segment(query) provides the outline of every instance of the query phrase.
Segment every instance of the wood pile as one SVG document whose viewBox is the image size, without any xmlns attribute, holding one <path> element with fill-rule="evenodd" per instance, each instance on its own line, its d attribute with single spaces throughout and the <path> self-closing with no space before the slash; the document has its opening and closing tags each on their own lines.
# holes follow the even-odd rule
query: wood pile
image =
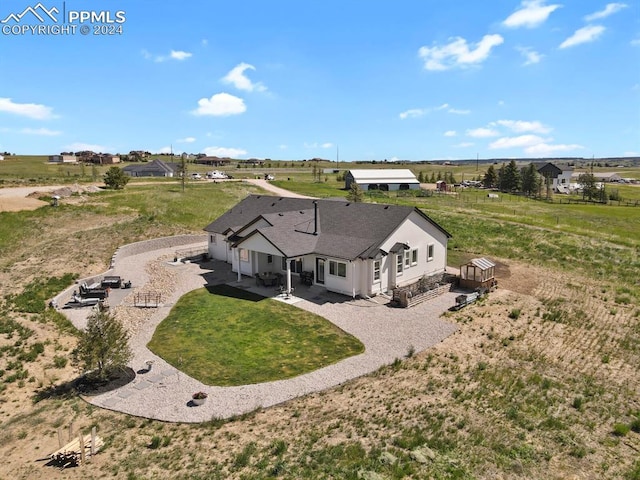
<svg viewBox="0 0 640 480">
<path fill-rule="evenodd" d="M 76 438 L 56 451 L 49 455 L 47 465 L 57 467 L 61 469 L 76 467 L 90 460 L 91 457 L 95 455 L 104 444 L 103 440 L 92 432 L 92 434 L 87 435 Z"/>
</svg>

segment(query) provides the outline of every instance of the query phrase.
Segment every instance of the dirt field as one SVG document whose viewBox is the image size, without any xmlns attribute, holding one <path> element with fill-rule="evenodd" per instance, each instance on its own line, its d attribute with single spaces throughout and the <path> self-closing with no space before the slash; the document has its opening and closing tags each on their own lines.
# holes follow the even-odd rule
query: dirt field
<svg viewBox="0 0 640 480">
<path fill-rule="evenodd" d="M 639 349 L 632 338 L 638 323 L 638 306 L 614 302 L 615 291 L 609 286 L 578 278 L 569 272 L 553 271 L 497 258 L 499 289 L 485 300 L 447 316 L 460 330 L 431 350 L 334 389 L 318 393 L 227 422 L 213 421 L 201 426 L 163 424 L 96 409 L 75 396 L 57 392 L 36 404 L 31 401 L 36 391 L 76 378 L 72 365 L 56 366 L 57 357 L 67 357 L 76 340 L 35 316 L 25 315 L 15 319 L 35 332 L 23 344 L 44 343 L 44 353 L 34 362 L 23 361 L 28 376 L 8 383 L 5 372 L 0 400 L 0 478 L 26 479 L 151 478 L 440 478 L 639 479 L 630 473 L 640 454 L 640 434 L 632 431 L 624 435 L 612 434 L 615 424 L 628 424 L 640 409 Z M 125 220 L 124 216 L 79 218 L 72 226 L 42 225 L 41 230 L 53 244 L 50 248 L 33 238 L 20 247 L 11 268 L 0 272 L 0 285 L 16 292 L 36 275 L 56 276 L 73 270 L 83 275 L 102 272 L 114 246 L 99 243 L 103 227 Z M 58 449 L 58 435 L 67 438 L 70 426 L 74 433 L 96 427 L 108 446 L 89 465 L 61 472 L 37 460 Z M 77 258 L 88 241 L 98 242 L 91 258 Z M 0 347 L 15 345 L 17 337 L 5 334 L 0 339 Z M 427 456 L 426 464 L 415 459 L 415 447 Z M 386 474 L 378 477 L 368 473 L 381 468 Z"/>
</svg>

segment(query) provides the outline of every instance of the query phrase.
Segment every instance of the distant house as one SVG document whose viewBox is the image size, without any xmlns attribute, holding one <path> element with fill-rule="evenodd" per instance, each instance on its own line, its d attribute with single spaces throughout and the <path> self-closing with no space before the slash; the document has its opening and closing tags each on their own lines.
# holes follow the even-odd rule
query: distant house
<svg viewBox="0 0 640 480">
<path fill-rule="evenodd" d="M 420 278 L 444 273 L 447 259 L 447 243 L 451 235 L 428 216 L 415 207 L 328 200 L 320 200 L 252 195 L 247 197 L 210 224 L 205 229 L 208 233 L 208 252 L 211 257 L 231 264 L 238 277 L 266 273 L 283 275 L 288 291 L 295 277 L 311 279 L 312 284 L 349 296 L 370 296 L 416 282 Z"/>
<path fill-rule="evenodd" d="M 563 193 L 567 193 L 570 188 L 571 180 L 573 172 L 573 167 L 567 166 L 558 166 L 549 162 L 542 164 L 534 164 L 539 174 L 545 178 L 549 182 L 549 186 L 554 192 Z"/>
<path fill-rule="evenodd" d="M 107 154 L 95 154 L 90 157 L 88 161 L 95 164 L 105 165 L 116 164 L 121 162 L 120 157 L 115 155 Z"/>
<path fill-rule="evenodd" d="M 50 155 L 47 160 L 51 163 L 77 163 L 78 159 L 75 155 Z"/>
<path fill-rule="evenodd" d="M 622 182 L 622 177 L 616 172 L 592 172 L 596 182 L 601 182 L 605 183 L 614 182 Z M 574 172 L 573 176 L 573 180 L 577 183 L 579 176 L 590 172 L 586 172 Z"/>
<path fill-rule="evenodd" d="M 172 177 L 177 176 L 181 166 L 175 163 L 166 162 L 156 159 L 147 163 L 135 164 L 129 165 L 123 168 L 124 173 L 132 177 Z"/>
<path fill-rule="evenodd" d="M 0 154 L 0 161 L 3 161 L 4 159 L 4 155 Z"/>
<path fill-rule="evenodd" d="M 413 173 L 408 169 L 356 169 L 349 170 L 345 176 L 345 188 L 349 190 L 354 182 L 364 191 L 373 190 L 391 191 L 400 190 L 416 190 L 420 188 L 419 182 Z"/>
<path fill-rule="evenodd" d="M 195 163 L 203 165 L 218 166 L 225 166 L 230 164 L 232 160 L 229 158 L 224 158 L 213 156 L 199 156 L 194 160 L 194 164 Z"/>
</svg>

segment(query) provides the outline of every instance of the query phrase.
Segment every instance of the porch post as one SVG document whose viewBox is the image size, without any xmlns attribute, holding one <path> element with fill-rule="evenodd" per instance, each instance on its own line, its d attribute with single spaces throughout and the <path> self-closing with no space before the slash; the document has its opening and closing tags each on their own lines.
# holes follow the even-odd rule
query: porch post
<svg viewBox="0 0 640 480">
<path fill-rule="evenodd" d="M 240 252 L 240 248 L 236 248 L 237 256 L 237 281 L 240 283 L 242 280 L 241 267 Z"/>
<path fill-rule="evenodd" d="M 287 288 L 286 292 L 288 296 L 291 295 L 291 271 L 290 262 L 288 258 L 285 259 L 286 262 L 287 270 L 286 276 L 287 278 Z"/>
</svg>

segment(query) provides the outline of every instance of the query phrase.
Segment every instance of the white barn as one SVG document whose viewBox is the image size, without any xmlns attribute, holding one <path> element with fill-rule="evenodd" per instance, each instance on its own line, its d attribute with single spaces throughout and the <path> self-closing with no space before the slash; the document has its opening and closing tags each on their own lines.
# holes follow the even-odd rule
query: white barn
<svg viewBox="0 0 640 480">
<path fill-rule="evenodd" d="M 352 183 L 356 183 L 363 191 L 374 190 L 390 191 L 403 190 L 416 190 L 420 188 L 420 183 L 410 169 L 354 169 L 348 171 L 345 177 L 345 188 L 350 190 Z"/>
<path fill-rule="evenodd" d="M 250 195 L 205 228 L 208 233 L 208 252 L 210 257 L 230 263 L 240 279 L 242 275 L 250 276 L 266 273 L 282 275 L 289 291 L 294 277 L 304 275 L 312 279 L 312 284 L 322 286 L 331 291 L 351 296 L 370 296 L 413 283 L 425 276 L 444 274 L 447 261 L 447 242 L 451 235 L 416 207 L 338 201 Z"/>
</svg>

